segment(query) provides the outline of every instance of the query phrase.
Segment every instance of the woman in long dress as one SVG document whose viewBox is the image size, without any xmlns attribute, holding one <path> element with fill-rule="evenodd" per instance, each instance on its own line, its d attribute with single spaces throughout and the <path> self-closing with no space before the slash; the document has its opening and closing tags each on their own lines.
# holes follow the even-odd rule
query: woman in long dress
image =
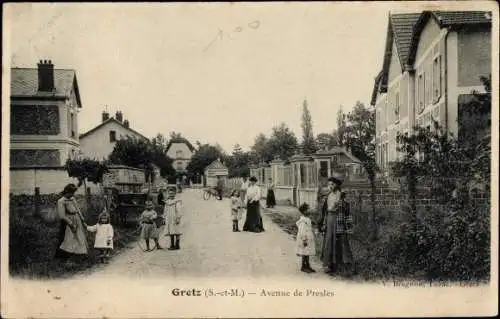
<svg viewBox="0 0 500 319">
<path fill-rule="evenodd" d="M 338 174 L 334 174 L 329 180 L 328 185 L 330 190 L 326 198 L 323 202 L 322 210 L 318 224 L 320 231 L 324 233 L 322 250 L 321 255 L 321 259 L 329 274 L 333 274 L 338 270 L 339 266 L 352 262 L 352 255 L 345 237 L 345 230 L 341 228 L 343 224 L 342 222 L 344 218 L 342 207 L 341 194 L 341 185 L 343 181 L 342 177 Z"/>
<path fill-rule="evenodd" d="M 249 180 L 249 186 L 247 190 L 245 198 L 245 202 L 247 209 L 246 219 L 243 227 L 243 231 L 256 232 L 263 232 L 264 230 L 262 219 L 260 213 L 260 203 L 261 195 L 260 186 L 256 185 L 257 179 L 253 175 Z"/>
<path fill-rule="evenodd" d="M 56 256 L 67 260 L 71 257 L 82 257 L 88 255 L 88 244 L 83 224 L 83 218 L 74 195 L 77 189 L 77 187 L 73 184 L 67 184 L 62 193 L 63 196 L 57 201 L 57 210 L 59 218 L 61 222 L 58 245 L 58 252 Z"/>
<path fill-rule="evenodd" d="M 266 206 L 268 208 L 274 208 L 274 207 L 276 204 L 276 202 L 274 190 L 274 185 L 271 178 L 269 178 L 269 181 L 267 187 Z"/>
</svg>

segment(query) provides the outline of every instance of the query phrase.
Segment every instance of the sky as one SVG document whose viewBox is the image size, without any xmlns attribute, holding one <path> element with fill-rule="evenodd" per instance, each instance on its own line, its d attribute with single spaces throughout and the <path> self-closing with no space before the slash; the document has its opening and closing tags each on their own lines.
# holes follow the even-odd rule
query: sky
<svg viewBox="0 0 500 319">
<path fill-rule="evenodd" d="M 75 69 L 83 106 L 79 115 L 80 134 L 100 124 L 102 111 L 106 109 L 112 114 L 120 109 L 133 128 L 149 138 L 161 133 L 168 136 L 171 131 L 179 132 L 193 142 L 218 143 L 229 153 L 237 142 L 245 149 L 249 149 L 258 133 L 271 134 L 272 127 L 284 121 L 301 139 L 302 102 L 306 99 L 312 116 L 314 133 L 330 132 L 335 128 L 337 110 L 341 107 L 348 112 L 358 100 L 369 106 L 375 76 L 381 70 L 389 12 L 420 11 L 394 3 L 273 3 L 221 3 L 89 4 L 17 4 L 10 7 L 13 17 L 10 28 L 11 66 L 33 68 L 40 59 L 51 59 L 56 68 Z"/>
</svg>

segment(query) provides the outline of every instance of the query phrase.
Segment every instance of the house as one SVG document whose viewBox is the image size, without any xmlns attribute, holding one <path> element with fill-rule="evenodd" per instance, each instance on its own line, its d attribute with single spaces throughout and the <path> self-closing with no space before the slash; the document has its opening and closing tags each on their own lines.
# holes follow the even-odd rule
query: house
<svg viewBox="0 0 500 319">
<path fill-rule="evenodd" d="M 378 165 L 386 172 L 390 163 L 398 158 L 396 138 L 399 133 L 411 133 L 415 126 L 430 127 L 434 119 L 444 128 L 456 136 L 460 133 L 460 121 L 459 112 L 470 96 L 472 90 L 484 91 L 479 77 L 491 75 L 491 12 L 475 11 L 425 11 L 420 13 L 400 14 L 389 14 L 386 42 L 382 70 L 375 79 L 371 103 L 376 108 L 376 153 Z"/>
<path fill-rule="evenodd" d="M 173 160 L 172 164 L 174 169 L 179 173 L 185 172 L 190 161 L 194 153 L 195 149 L 191 143 L 187 140 L 181 137 L 182 138 L 174 138 L 170 140 L 167 146 L 167 156 Z"/>
<path fill-rule="evenodd" d="M 206 183 L 206 185 L 211 186 L 216 186 L 217 184 L 217 180 L 219 177 L 224 178 L 228 177 L 229 172 L 227 167 L 221 162 L 220 158 L 218 158 L 206 167 L 204 172 Z"/>
<path fill-rule="evenodd" d="M 11 68 L 10 117 L 10 192 L 16 194 L 32 194 L 37 187 L 42 194 L 60 192 L 65 182 L 74 181 L 69 179 L 64 167 L 66 160 L 78 154 L 80 146 L 78 132 L 78 113 L 82 105 L 75 69 L 56 69 L 50 60 L 41 60 L 35 68 Z"/>
<path fill-rule="evenodd" d="M 100 124 L 85 133 L 80 135 L 80 146 L 82 154 L 86 157 L 94 158 L 100 160 L 107 158 L 112 152 L 115 146 L 117 140 L 128 137 L 147 140 L 148 138 L 131 128 L 128 120 L 124 120 L 123 115 L 121 111 L 117 111 L 114 118 L 109 116 L 111 115 L 105 111 L 102 114 L 102 120 Z"/>
</svg>

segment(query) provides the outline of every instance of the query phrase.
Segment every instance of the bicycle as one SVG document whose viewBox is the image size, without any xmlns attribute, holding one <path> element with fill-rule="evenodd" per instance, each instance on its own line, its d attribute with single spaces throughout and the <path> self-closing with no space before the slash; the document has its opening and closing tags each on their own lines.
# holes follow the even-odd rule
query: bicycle
<svg viewBox="0 0 500 319">
<path fill-rule="evenodd" d="M 204 200 L 208 200 L 212 197 L 218 198 L 218 194 L 215 188 L 209 187 L 211 188 L 206 188 L 203 193 L 203 198 Z"/>
</svg>

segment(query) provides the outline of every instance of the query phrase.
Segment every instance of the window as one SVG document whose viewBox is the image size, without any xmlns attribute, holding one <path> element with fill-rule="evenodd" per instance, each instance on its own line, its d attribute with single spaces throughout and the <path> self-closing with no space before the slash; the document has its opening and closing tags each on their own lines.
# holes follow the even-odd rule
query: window
<svg viewBox="0 0 500 319">
<path fill-rule="evenodd" d="M 72 112 L 70 115 L 70 123 L 69 125 L 71 133 L 71 137 L 74 138 L 76 137 L 76 135 L 74 127 L 74 123 L 75 123 L 74 119 L 74 115 Z"/>
<path fill-rule="evenodd" d="M 182 150 L 178 150 L 177 152 L 176 150 L 176 157 L 178 158 L 182 158 L 183 156 L 183 151 Z"/>
<path fill-rule="evenodd" d="M 417 81 L 417 111 L 419 114 L 423 112 L 425 106 L 424 101 L 424 76 L 422 72 L 421 74 L 419 74 Z"/>
<path fill-rule="evenodd" d="M 109 134 L 110 142 L 115 142 L 116 140 L 116 131 L 110 131 Z"/>
<path fill-rule="evenodd" d="M 394 112 L 397 118 L 398 121 L 399 119 L 400 103 L 400 101 L 399 92 L 396 92 L 395 99 L 395 103 Z"/>
<path fill-rule="evenodd" d="M 439 55 L 434 58 L 433 63 L 433 103 L 435 103 L 439 100 L 441 93 L 441 56 Z"/>
</svg>

